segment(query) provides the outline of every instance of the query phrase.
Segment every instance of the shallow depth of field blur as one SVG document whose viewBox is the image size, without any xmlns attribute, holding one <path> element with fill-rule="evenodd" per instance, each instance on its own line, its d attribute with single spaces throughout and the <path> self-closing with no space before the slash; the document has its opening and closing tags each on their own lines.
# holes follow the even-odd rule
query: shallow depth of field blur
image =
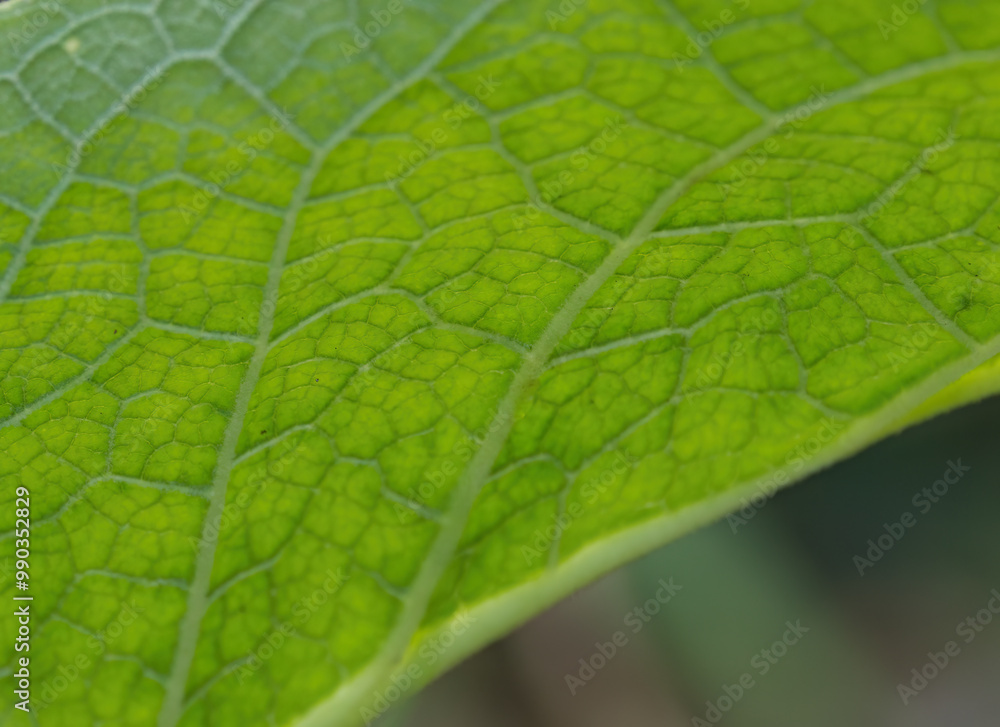
<svg viewBox="0 0 1000 727">
<path fill-rule="evenodd" d="M 1000 615 L 984 626 L 956 628 L 985 607 L 994 588 L 1000 589 L 1000 446 L 995 433 L 1000 411 L 999 397 L 908 430 L 777 495 L 735 532 L 726 520 L 685 537 L 603 578 L 457 667 L 379 721 L 379 727 L 659 727 L 711 724 L 734 727 L 995 727 L 1000 722 Z M 917 522 L 861 577 L 854 559 L 908 511 Z M 658 580 L 672 578 L 683 589 L 636 633 L 624 623 L 625 616 L 656 594 Z M 565 675 L 579 676 L 581 659 L 590 659 L 619 630 L 629 641 L 572 696 Z M 913 675 L 952 640 L 961 650 L 904 705 L 897 685 L 912 687 Z M 971 469 L 934 504 L 914 506 L 913 498 L 959 460 Z M 784 634 L 786 620 L 810 629 L 779 659 L 753 658 Z M 745 673 L 753 683 L 716 722 L 705 701 L 724 706 Z"/>
</svg>

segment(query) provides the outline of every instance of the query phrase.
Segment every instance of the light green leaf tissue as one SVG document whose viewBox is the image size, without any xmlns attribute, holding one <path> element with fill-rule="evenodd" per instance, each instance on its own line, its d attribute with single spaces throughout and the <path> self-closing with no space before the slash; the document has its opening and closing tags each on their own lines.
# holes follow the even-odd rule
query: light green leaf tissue
<svg viewBox="0 0 1000 727">
<path fill-rule="evenodd" d="M 332 0 L 11 0 L 0 7 L 0 594 L 32 596 L 30 652 L 16 652 L 13 636 L 2 641 L 3 725 L 198 727 L 364 724 L 479 647 L 605 572 L 700 525 L 757 501 L 907 424 L 995 391 L 1000 338 L 1000 6 L 987 0 L 762 0 L 364 1 Z M 30 493 L 30 565 L 25 592 L 14 574 L 19 493 Z M 19 657 L 30 656 L 31 715 L 12 706 Z M 0 620 L 5 636 L 19 627 L 6 606 Z"/>
</svg>

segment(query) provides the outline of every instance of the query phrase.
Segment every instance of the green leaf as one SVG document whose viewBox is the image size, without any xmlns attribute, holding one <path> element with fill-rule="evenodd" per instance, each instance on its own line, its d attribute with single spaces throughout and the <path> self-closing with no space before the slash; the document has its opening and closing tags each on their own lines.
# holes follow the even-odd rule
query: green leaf
<svg viewBox="0 0 1000 727">
<path fill-rule="evenodd" d="M 324 0 L 76 0 L 71 4 L 14 0 L 0 7 L 0 448 L 2 548 L 14 551 L 16 488 L 29 490 L 32 718 L 4 703 L 2 722 L 15 725 L 349 725 L 366 721 L 481 645 L 598 575 L 727 512 L 738 534 L 775 490 L 864 447 L 897 427 L 997 390 L 1000 333 L 1000 8 L 987 0 L 894 4 L 889 0 L 609 0 L 349 3 Z M 0 675 L 9 698 L 19 655 L 5 638 Z M 5 599 L 16 595 L 13 560 L 6 560 L 0 583 Z M 5 611 L 4 634 L 18 625 Z"/>
</svg>

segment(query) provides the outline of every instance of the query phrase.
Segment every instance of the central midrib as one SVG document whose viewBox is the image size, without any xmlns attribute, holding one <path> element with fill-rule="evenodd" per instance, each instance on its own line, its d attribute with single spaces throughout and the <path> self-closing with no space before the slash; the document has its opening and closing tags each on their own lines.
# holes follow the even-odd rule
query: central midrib
<svg viewBox="0 0 1000 727">
<path fill-rule="evenodd" d="M 795 106 L 773 113 L 759 126 L 690 171 L 658 196 L 627 238 L 615 247 L 595 272 L 578 287 L 552 319 L 517 372 L 493 420 L 489 433 L 472 459 L 457 485 L 439 533 L 410 589 L 403 611 L 380 653 L 360 672 L 325 701 L 317 705 L 295 724 L 299 727 L 326 727 L 356 724 L 355 712 L 402 659 L 419 627 L 440 577 L 456 549 L 474 500 L 489 474 L 513 423 L 513 415 L 524 391 L 545 370 L 548 359 L 593 295 L 625 260 L 646 240 L 666 211 L 693 183 L 717 170 L 772 134 L 785 120 L 784 115 Z M 934 58 L 869 78 L 853 86 L 831 93 L 823 110 L 858 99 L 880 89 L 934 72 L 974 62 L 1000 60 L 1000 51 L 973 51 Z"/>
</svg>

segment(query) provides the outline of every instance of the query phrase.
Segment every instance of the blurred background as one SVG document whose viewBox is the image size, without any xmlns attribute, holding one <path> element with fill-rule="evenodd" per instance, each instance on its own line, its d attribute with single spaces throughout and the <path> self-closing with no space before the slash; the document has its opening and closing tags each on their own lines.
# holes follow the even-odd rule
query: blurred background
<svg viewBox="0 0 1000 727">
<path fill-rule="evenodd" d="M 996 727 L 1000 721 L 1000 620 L 986 609 L 993 589 L 1000 589 L 1000 444 L 996 437 L 1000 397 L 945 415 L 894 437 L 777 495 L 744 524 L 721 521 L 656 551 L 589 586 L 450 671 L 419 694 L 387 713 L 377 727 L 658 727 L 720 725 L 727 727 L 940 727 Z M 571 691 L 566 675 L 581 676 L 580 658 L 600 665 L 596 644 L 609 642 L 621 630 L 628 639 L 604 665 Z M 882 538 L 882 557 L 869 567 L 859 560 L 907 512 L 915 523 L 899 538 Z M 671 579 L 682 589 L 655 614 L 635 615 L 657 593 L 659 579 Z M 949 462 L 970 468 L 940 497 L 931 489 L 950 467 Z M 943 669 L 928 668 L 929 652 L 942 652 L 950 640 L 958 650 Z M 797 638 L 788 632 L 787 621 L 802 627 Z M 913 668 L 931 675 L 922 685 Z"/>
</svg>

